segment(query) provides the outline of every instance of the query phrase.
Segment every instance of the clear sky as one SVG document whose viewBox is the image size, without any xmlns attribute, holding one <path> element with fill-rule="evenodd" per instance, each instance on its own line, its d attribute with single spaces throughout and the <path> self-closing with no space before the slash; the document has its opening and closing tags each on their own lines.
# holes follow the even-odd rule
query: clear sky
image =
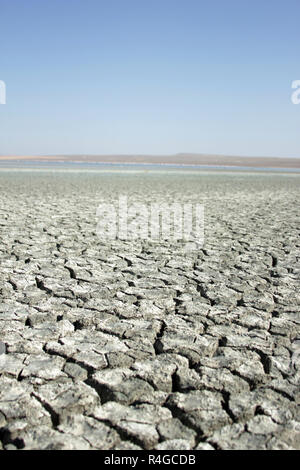
<svg viewBox="0 0 300 470">
<path fill-rule="evenodd" d="M 118 153 L 167 154 L 181 152 L 265 156 L 300 156 L 300 106 L 291 103 L 292 81 L 300 79 L 300 0 L 34 0 L 0 0 L 0 79 L 6 83 L 7 90 L 6 105 L 0 105 L 0 154 L 111 154 Z"/>
</svg>

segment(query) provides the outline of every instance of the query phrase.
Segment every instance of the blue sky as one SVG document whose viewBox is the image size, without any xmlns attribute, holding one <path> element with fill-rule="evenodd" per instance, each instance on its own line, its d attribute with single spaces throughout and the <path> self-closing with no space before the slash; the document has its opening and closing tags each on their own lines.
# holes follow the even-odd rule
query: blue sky
<svg viewBox="0 0 300 470">
<path fill-rule="evenodd" d="M 268 156 L 300 156 L 300 106 L 291 103 L 292 81 L 300 79 L 300 0 L 106 0 L 0 0 L 0 79 L 6 82 L 8 103 L 0 106 L 0 154 L 112 154 L 117 153 L 168 154 L 181 152 Z"/>
</svg>

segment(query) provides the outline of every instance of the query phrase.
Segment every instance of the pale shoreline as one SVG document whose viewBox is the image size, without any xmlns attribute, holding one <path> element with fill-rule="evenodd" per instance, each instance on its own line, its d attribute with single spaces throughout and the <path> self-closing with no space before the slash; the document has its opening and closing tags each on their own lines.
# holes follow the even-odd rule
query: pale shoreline
<svg viewBox="0 0 300 470">
<path fill-rule="evenodd" d="M 260 157 L 246 157 L 192 154 L 177 154 L 175 155 L 157 156 L 149 155 L 65 155 L 15 156 L 0 156 L 0 161 L 23 161 L 47 162 L 74 163 L 94 163 L 117 164 L 124 164 L 128 165 L 132 164 L 149 165 L 153 164 L 158 165 L 207 166 L 216 167 L 214 166 L 235 167 L 278 168 L 300 168 L 300 158 Z"/>
<path fill-rule="evenodd" d="M 71 160 L 67 161 L 63 160 L 0 160 L 0 172 L 6 171 L 27 172 L 50 172 L 93 173 L 111 173 L 144 174 L 151 173 L 174 174 L 180 172 L 184 174 L 235 174 L 240 173 L 257 175 L 262 173 L 296 176 L 300 176 L 300 167 L 246 166 L 216 165 L 161 163 L 111 162 L 81 161 Z"/>
</svg>

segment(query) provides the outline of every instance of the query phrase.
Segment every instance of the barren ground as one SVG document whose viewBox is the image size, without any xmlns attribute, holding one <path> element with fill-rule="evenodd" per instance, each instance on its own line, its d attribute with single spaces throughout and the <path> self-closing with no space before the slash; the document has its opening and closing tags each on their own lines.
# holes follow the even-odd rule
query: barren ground
<svg viewBox="0 0 300 470">
<path fill-rule="evenodd" d="M 300 238 L 300 175 L 261 174 L 144 174 L 1 171 L 0 176 L 0 346 L 0 448 L 53 449 L 300 449 L 299 396 L 300 318 L 299 312 Z M 202 249 L 185 252 L 176 242 L 105 241 L 98 238 L 96 231 L 96 208 L 102 199 L 113 201 L 118 193 L 127 194 L 135 201 L 202 202 L 205 207 L 205 242 Z"/>
</svg>

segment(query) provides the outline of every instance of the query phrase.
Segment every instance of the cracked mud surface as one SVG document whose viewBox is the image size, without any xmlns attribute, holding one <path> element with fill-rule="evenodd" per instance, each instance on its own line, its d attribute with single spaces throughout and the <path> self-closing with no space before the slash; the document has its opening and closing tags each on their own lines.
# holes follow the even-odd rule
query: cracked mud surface
<svg viewBox="0 0 300 470">
<path fill-rule="evenodd" d="M 300 235 L 300 183 L 298 175 L 246 174 L 138 174 L 22 172 L 7 172 L 0 173 L 0 263 L 0 448 L 53 449 L 300 449 L 299 396 L 300 318 L 299 312 Z M 202 202 L 205 207 L 205 242 L 202 249 L 186 252 L 175 242 L 102 241 L 96 235 L 96 208 L 102 199 L 114 200 L 119 193 L 128 194 L 138 202 L 163 201 Z"/>
</svg>

